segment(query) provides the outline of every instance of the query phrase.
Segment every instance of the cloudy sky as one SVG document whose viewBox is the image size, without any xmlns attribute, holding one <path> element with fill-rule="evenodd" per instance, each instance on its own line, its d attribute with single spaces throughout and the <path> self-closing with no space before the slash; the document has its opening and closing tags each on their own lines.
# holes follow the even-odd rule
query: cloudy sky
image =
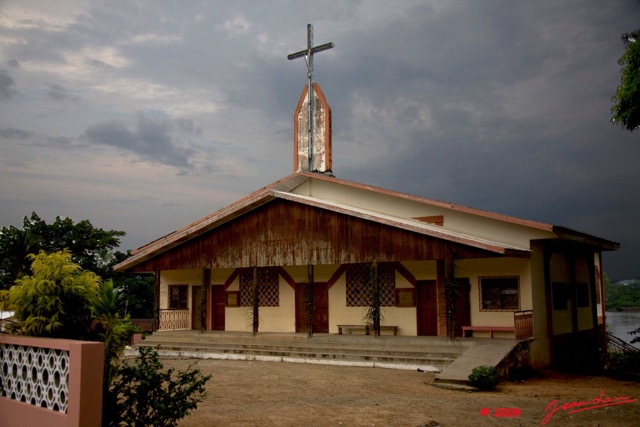
<svg viewBox="0 0 640 427">
<path fill-rule="evenodd" d="M 617 60 L 625 49 L 620 34 L 640 28 L 639 1 L 384 1 L 182 1 L 0 0 L 0 225 L 19 224 L 33 210 L 49 222 L 57 215 L 89 220 L 97 227 L 126 231 L 122 250 L 138 247 L 292 172 L 292 114 L 307 78 L 304 60 L 287 61 L 286 55 L 306 48 L 306 24 L 313 23 L 316 45 L 333 41 L 336 48 L 316 55 L 315 74 L 333 110 L 334 172 L 337 177 L 515 216 L 561 225 L 622 243 L 621 251 L 605 254 L 605 269 L 612 278 L 640 277 L 640 134 L 627 133 L 609 123 L 611 100 L 621 76 Z"/>
</svg>

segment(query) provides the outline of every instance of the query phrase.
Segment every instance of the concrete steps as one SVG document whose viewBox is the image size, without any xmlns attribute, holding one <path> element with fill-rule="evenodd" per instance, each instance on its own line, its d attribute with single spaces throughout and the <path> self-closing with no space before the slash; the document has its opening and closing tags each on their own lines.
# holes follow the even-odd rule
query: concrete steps
<svg viewBox="0 0 640 427">
<path fill-rule="evenodd" d="M 255 336 L 246 333 L 218 332 L 174 331 L 176 332 L 156 332 L 137 345 L 159 347 L 159 354 L 166 357 L 186 357 L 220 359 L 278 361 L 304 363 L 329 364 L 341 364 L 355 366 L 383 367 L 401 369 L 418 369 L 431 372 L 439 372 L 448 366 L 469 348 L 473 344 L 473 340 L 459 340 L 451 341 L 445 338 L 433 337 L 372 336 L 319 334 L 309 337 L 305 334 L 259 334 Z"/>
</svg>

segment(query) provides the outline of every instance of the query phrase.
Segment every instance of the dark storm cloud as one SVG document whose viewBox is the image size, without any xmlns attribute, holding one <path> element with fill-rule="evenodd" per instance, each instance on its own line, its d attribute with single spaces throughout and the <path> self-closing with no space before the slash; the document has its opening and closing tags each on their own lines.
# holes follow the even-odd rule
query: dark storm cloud
<svg viewBox="0 0 640 427">
<path fill-rule="evenodd" d="M 293 111 L 306 81 L 305 60 L 288 61 L 285 56 L 306 46 L 306 23 L 314 24 L 316 45 L 332 41 L 336 48 L 316 55 L 314 79 L 321 85 L 333 112 L 333 163 L 335 176 L 506 214 L 562 225 L 621 242 L 622 250 L 604 259 L 613 277 L 640 275 L 636 260 L 640 245 L 640 227 L 636 226 L 640 208 L 639 135 L 620 132 L 608 123 L 610 100 L 621 77 L 617 60 L 624 50 L 619 34 L 636 29 L 640 20 L 640 3 L 621 0 L 560 2 L 437 1 L 365 2 L 335 0 L 325 9 L 312 2 L 206 2 L 173 6 L 157 2 L 126 2 L 115 7 L 108 2 L 89 1 L 73 6 L 54 28 L 40 25 L 4 26 L 1 35 L 28 43 L 7 43 L 3 51 L 6 71 L 0 72 L 0 99 L 12 101 L 1 103 L 0 136 L 13 149 L 35 146 L 62 148 L 76 144 L 76 155 L 95 155 L 95 145 L 116 147 L 121 155 L 176 167 L 179 175 L 208 174 L 192 190 L 223 180 L 221 169 L 237 184 L 225 193 L 227 203 L 289 172 Z M 123 227 L 140 228 L 137 217 L 123 218 Z M 198 215 L 186 207 L 185 222 Z M 156 237 L 155 230 L 137 243 L 142 244 Z M 54 136 L 67 133 L 82 136 L 78 139 Z M 45 2 L 35 8 L 47 15 Z M 32 151 L 33 156 L 49 154 L 46 150 Z M 129 119 L 131 111 L 145 111 Z"/>
<path fill-rule="evenodd" d="M 16 84 L 13 78 L 9 75 L 8 71 L 4 69 L 0 69 L 0 100 L 5 99 L 9 99 L 13 97 L 17 92 L 15 89 Z"/>
<path fill-rule="evenodd" d="M 138 113 L 133 127 L 122 121 L 109 121 L 98 123 L 89 127 L 84 134 L 84 138 L 89 142 L 117 147 L 134 153 L 144 160 L 155 162 L 183 169 L 190 166 L 188 155 L 194 153 L 189 148 L 179 147 L 172 133 L 176 128 L 183 131 L 193 132 L 198 130 L 189 119 L 181 119 L 175 120 L 164 118 L 155 119 L 147 117 L 142 113 Z"/>
<path fill-rule="evenodd" d="M 0 137 L 8 139 L 21 140 L 29 139 L 33 136 L 33 132 L 27 131 L 22 129 L 12 128 L 4 128 L 0 130 Z"/>
<path fill-rule="evenodd" d="M 60 101 L 64 100 L 69 96 L 66 92 L 65 88 L 60 85 L 56 84 L 52 84 L 51 86 L 50 84 L 49 90 L 47 94 L 49 98 L 55 101 Z"/>
</svg>

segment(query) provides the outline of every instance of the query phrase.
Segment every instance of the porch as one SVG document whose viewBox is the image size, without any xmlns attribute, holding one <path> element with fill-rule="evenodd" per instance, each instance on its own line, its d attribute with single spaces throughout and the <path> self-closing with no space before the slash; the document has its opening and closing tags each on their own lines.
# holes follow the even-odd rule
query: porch
<svg viewBox="0 0 640 427">
<path fill-rule="evenodd" d="M 469 331 L 472 335 L 475 331 L 488 334 L 488 338 L 494 338 L 494 331 L 505 332 L 510 336 L 502 338 L 510 338 L 512 333 L 516 340 L 528 339 L 533 337 L 533 310 L 521 310 L 513 312 L 513 327 L 509 326 L 500 326 L 462 325 L 461 328 L 463 332 L 462 338 L 466 338 Z M 201 323 L 194 319 L 194 315 L 200 314 L 197 309 L 195 314 L 189 309 L 182 310 L 160 309 L 157 332 L 199 330 L 203 330 Z M 393 335 L 397 335 L 397 326 L 382 326 L 383 330 L 389 330 L 393 331 Z M 342 336 L 342 328 L 346 325 L 338 325 L 338 334 Z M 362 329 L 367 331 L 365 335 L 369 335 L 369 328 L 363 326 Z M 293 336 L 299 335 L 306 336 L 309 334 L 293 334 Z M 330 334 L 320 334 L 323 335 L 332 335 Z M 353 328 L 354 324 L 349 327 Z M 233 332 L 238 333 L 242 334 L 242 332 Z"/>
<path fill-rule="evenodd" d="M 255 336 L 248 332 L 190 331 L 159 331 L 148 337 L 126 353 L 127 356 L 136 356 L 138 346 L 156 347 L 161 357 L 171 357 L 226 360 L 318 364 L 410 370 L 438 373 L 435 381 L 439 384 L 464 384 L 472 369 L 477 366 L 490 364 L 497 367 L 506 376 L 513 361 L 512 353 L 529 345 L 530 340 L 471 338 L 450 340 L 444 337 L 415 337 L 384 335 L 377 338 L 365 335 L 316 334 L 311 337 L 302 333 L 259 333 Z"/>
</svg>

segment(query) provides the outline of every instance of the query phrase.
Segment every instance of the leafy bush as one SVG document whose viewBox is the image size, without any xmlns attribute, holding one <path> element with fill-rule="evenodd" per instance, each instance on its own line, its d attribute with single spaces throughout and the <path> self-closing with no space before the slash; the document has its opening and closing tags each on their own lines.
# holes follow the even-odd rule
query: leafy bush
<svg viewBox="0 0 640 427">
<path fill-rule="evenodd" d="M 490 390 L 494 388 L 499 382 L 499 375 L 498 371 L 495 367 L 483 365 L 478 367 L 474 368 L 468 378 L 469 384 L 472 386 L 482 390 Z"/>
<path fill-rule="evenodd" d="M 92 338 L 91 324 L 92 320 L 92 302 L 99 288 L 100 278 L 92 272 L 84 270 L 77 264 L 72 261 L 72 254 L 67 250 L 48 254 L 41 250 L 37 255 L 27 255 L 31 262 L 31 276 L 26 275 L 19 279 L 9 292 L 9 302 L 15 309 L 15 317 L 23 334 L 29 336 L 88 340 Z"/>
<path fill-rule="evenodd" d="M 211 376 L 204 376 L 199 370 L 190 368 L 186 371 L 179 371 L 174 375 L 174 369 L 163 370 L 163 366 L 159 360 L 157 351 L 151 348 L 140 347 L 140 356 L 133 365 L 125 363 L 115 370 L 110 388 L 104 400 L 103 418 L 103 426 L 144 426 L 173 427 L 177 425 L 177 421 L 189 414 L 204 397 L 204 386 Z"/>
</svg>

